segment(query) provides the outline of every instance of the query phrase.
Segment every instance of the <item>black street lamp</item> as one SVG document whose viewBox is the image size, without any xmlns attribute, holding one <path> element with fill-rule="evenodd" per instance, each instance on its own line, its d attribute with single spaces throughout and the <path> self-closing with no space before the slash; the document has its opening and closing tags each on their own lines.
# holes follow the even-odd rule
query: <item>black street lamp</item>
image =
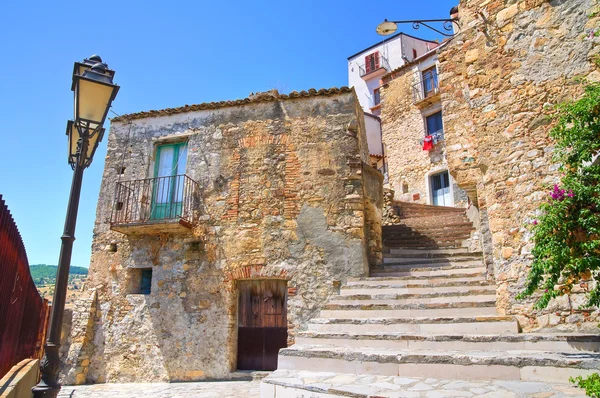
<svg viewBox="0 0 600 398">
<path fill-rule="evenodd" d="M 455 30 L 460 30 L 458 23 L 459 20 L 458 15 L 458 7 L 453 7 L 450 11 L 450 18 L 444 19 L 416 20 L 389 21 L 386 19 L 382 23 L 377 26 L 376 31 L 379 35 L 387 36 L 392 34 L 398 30 L 398 24 L 412 24 L 413 29 L 419 29 L 421 25 L 422 25 L 446 37 L 452 37 L 459 33 Z M 441 28 L 443 31 L 437 29 L 430 25 L 431 23 L 441 24 Z"/>
<path fill-rule="evenodd" d="M 94 55 L 80 63 L 76 62 L 74 66 L 72 88 L 74 92 L 75 121 L 68 121 L 66 133 L 69 139 L 69 154 L 68 161 L 74 171 L 63 235 L 56 279 L 55 288 L 44 356 L 40 362 L 41 380 L 32 390 L 35 398 L 56 397 L 61 387 L 58 381 L 60 366 L 59 352 L 62 323 L 68 283 L 68 278 L 81 189 L 83 170 L 91 164 L 96 149 L 104 134 L 103 125 L 112 102 L 116 96 L 120 86 L 113 84 L 114 71 L 108 69 L 99 56 Z"/>
</svg>

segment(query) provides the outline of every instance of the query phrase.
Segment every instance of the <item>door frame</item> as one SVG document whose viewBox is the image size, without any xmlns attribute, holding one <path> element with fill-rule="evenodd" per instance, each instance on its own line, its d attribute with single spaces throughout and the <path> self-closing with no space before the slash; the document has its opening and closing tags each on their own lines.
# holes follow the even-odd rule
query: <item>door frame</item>
<svg viewBox="0 0 600 398">
<path fill-rule="evenodd" d="M 289 337 L 288 300 L 289 300 L 288 291 L 288 286 L 289 280 L 280 278 L 270 278 L 247 279 L 241 279 L 235 280 L 235 330 L 233 331 L 235 338 L 235 343 L 231 348 L 233 351 L 235 359 L 231 365 L 231 369 L 235 371 L 239 369 L 239 349 L 240 339 L 239 335 L 240 327 L 240 296 L 241 292 L 240 287 L 240 283 L 249 282 L 258 282 L 279 281 L 284 284 L 284 302 L 285 318 L 286 342 Z M 287 347 L 287 342 L 286 344 L 283 348 Z"/>
<path fill-rule="evenodd" d="M 433 185 L 431 179 L 435 176 L 444 172 L 448 173 L 449 178 L 450 200 L 450 204 L 444 207 L 454 207 L 455 202 L 454 199 L 454 182 L 451 174 L 450 174 L 448 169 L 439 169 L 437 170 L 433 170 L 427 173 L 425 177 L 425 181 L 427 193 L 427 204 L 434 205 L 433 200 Z"/>
<path fill-rule="evenodd" d="M 181 142 L 160 143 L 156 145 L 153 172 L 153 178 L 155 179 L 159 178 L 158 174 L 160 162 L 160 153 L 166 148 L 171 147 L 175 150 L 173 152 L 172 169 L 176 172 L 170 176 L 161 176 L 164 177 L 170 177 L 171 179 L 169 183 L 168 194 L 169 195 L 168 202 L 162 203 L 158 203 L 156 199 L 157 193 L 157 180 L 154 180 L 152 186 L 151 209 L 150 218 L 153 220 L 157 220 L 177 217 L 181 215 L 183 202 L 174 202 L 173 200 L 176 195 L 176 181 L 175 176 L 179 175 L 177 172 L 179 160 L 180 149 L 188 146 L 188 141 L 179 141 Z M 185 169 L 187 171 L 187 152 L 186 150 Z M 175 214 L 171 214 L 173 206 L 176 206 Z M 182 179 L 181 183 L 185 185 L 185 179 Z M 166 209 L 170 209 L 167 215 L 166 213 Z M 184 191 L 184 187 L 182 187 L 182 192 Z"/>
</svg>

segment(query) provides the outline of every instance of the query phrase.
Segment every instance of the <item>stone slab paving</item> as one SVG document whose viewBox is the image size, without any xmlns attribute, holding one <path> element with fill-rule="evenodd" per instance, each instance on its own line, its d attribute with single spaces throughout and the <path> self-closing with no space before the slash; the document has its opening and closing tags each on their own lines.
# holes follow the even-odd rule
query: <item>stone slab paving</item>
<svg viewBox="0 0 600 398">
<path fill-rule="evenodd" d="M 480 382 L 396 377 L 390 376 L 358 375 L 317 372 L 299 372 L 286 376 L 279 371 L 275 384 L 282 386 L 302 386 L 316 397 L 321 393 L 339 396 L 362 398 L 372 397 L 385 398 L 414 398 L 471 397 L 500 398 L 567 398 L 585 397 L 583 390 L 567 384 L 556 384 L 515 381 L 484 381 Z M 118 384 L 114 383 L 79 386 L 64 386 L 58 396 L 60 398 L 204 398 L 226 398 L 231 397 L 260 398 L 260 380 L 248 381 L 200 382 L 174 383 L 138 383 Z"/>
<path fill-rule="evenodd" d="M 279 370 L 262 381 L 289 391 L 286 387 L 293 388 L 300 388 L 307 392 L 306 397 L 321 397 L 338 396 L 358 398 L 412 398 L 423 397 L 430 398 L 453 397 L 517 398 L 548 398 L 585 397 L 584 390 L 569 384 L 555 384 L 539 382 L 509 381 L 494 380 L 484 381 L 469 381 L 411 378 L 392 376 L 363 375 L 299 371 L 299 372 Z M 265 392 L 273 389 L 271 386 L 264 388 Z"/>
<path fill-rule="evenodd" d="M 119 384 L 115 383 L 75 386 L 63 386 L 57 398 L 173 398 L 241 398 L 260 398 L 260 380 L 252 381 L 195 382 L 175 383 L 135 383 Z"/>
</svg>

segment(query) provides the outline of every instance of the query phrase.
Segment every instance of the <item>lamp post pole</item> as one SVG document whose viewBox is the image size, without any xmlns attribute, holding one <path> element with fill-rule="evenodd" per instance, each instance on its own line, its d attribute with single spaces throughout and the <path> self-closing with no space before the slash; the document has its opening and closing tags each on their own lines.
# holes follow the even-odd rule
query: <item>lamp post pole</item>
<svg viewBox="0 0 600 398">
<path fill-rule="evenodd" d="M 114 71 L 108 69 L 99 56 L 95 55 L 80 63 L 76 62 L 74 68 L 72 90 L 75 94 L 75 120 L 67 122 L 67 134 L 69 138 L 69 162 L 74 170 L 62 240 L 48 332 L 44 356 L 40 362 L 41 380 L 32 390 L 34 398 L 56 398 L 61 387 L 58 381 L 61 366 L 59 354 L 62 324 L 68 285 L 69 272 L 81 191 L 84 169 L 91 164 L 96 149 L 104 134 L 103 125 L 112 102 L 116 96 L 119 87 L 113 83 Z"/>
<path fill-rule="evenodd" d="M 41 375 L 41 381 L 32 390 L 35 398 L 50 397 L 56 397 L 61 387 L 58 381 L 58 377 L 61 365 L 59 355 L 61 331 L 68 284 L 68 279 L 76 224 L 84 167 L 77 161 L 74 171 L 63 234 L 61 238 L 62 242 L 61 247 L 50 320 L 48 337 L 45 346 L 45 353 L 40 365 Z"/>
</svg>

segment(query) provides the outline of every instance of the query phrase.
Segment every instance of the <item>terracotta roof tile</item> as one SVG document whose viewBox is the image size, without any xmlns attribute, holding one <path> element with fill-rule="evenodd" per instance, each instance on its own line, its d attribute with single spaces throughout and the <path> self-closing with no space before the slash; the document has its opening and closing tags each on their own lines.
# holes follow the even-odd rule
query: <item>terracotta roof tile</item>
<svg viewBox="0 0 600 398">
<path fill-rule="evenodd" d="M 271 102 L 281 100 L 311 97 L 318 96 L 328 96 L 343 93 L 350 93 L 354 89 L 344 86 L 339 88 L 321 89 L 317 90 L 312 88 L 307 91 L 293 91 L 288 94 L 281 94 L 274 90 L 255 94 L 251 94 L 248 98 L 242 99 L 214 102 L 210 102 L 193 105 L 186 105 L 175 108 L 168 108 L 160 110 L 153 110 L 134 113 L 119 116 L 111 119 L 114 122 L 125 122 L 129 120 L 165 116 L 182 113 L 204 110 L 246 105 L 250 103 Z"/>
</svg>

